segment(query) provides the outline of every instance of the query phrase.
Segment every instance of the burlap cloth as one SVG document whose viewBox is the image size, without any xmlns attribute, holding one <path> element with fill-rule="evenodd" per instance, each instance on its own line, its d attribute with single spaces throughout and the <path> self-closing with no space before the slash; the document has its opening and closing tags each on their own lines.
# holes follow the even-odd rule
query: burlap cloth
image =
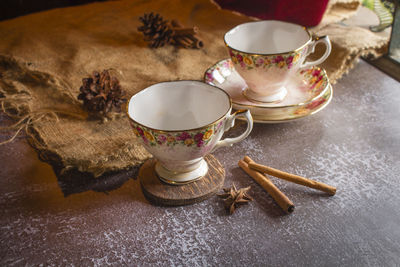
<svg viewBox="0 0 400 267">
<path fill-rule="evenodd" d="M 177 1 L 161 0 L 157 1 L 111 1 L 51 10 L 6 21 L 0 22 L 0 101 L 3 111 L 16 119 L 16 124 L 12 126 L 15 131 L 26 130 L 30 136 L 31 143 L 43 160 L 58 166 L 64 171 L 72 168 L 79 171 L 91 173 L 96 177 L 106 172 L 127 169 L 141 163 L 150 156 L 138 142 L 131 130 L 126 116 L 104 123 L 94 120 L 88 120 L 80 104 L 76 99 L 82 79 L 94 70 L 113 69 L 118 73 L 123 88 L 131 95 L 151 84 L 162 81 L 185 79 L 202 80 L 204 71 L 217 61 L 228 57 L 223 41 L 223 34 L 232 27 L 252 19 L 232 12 L 220 9 L 208 0 Z M 333 83 L 340 78 L 360 55 L 373 54 L 378 55 L 387 42 L 387 38 L 378 36 L 365 29 L 345 27 L 334 23 L 353 14 L 359 5 L 358 1 L 331 2 L 321 24 L 313 30 L 317 34 L 330 36 L 333 47 L 332 54 L 323 65 Z M 200 36 L 204 43 L 204 48 L 199 50 L 187 49 L 178 49 L 170 46 L 157 49 L 149 49 L 137 29 L 139 24 L 138 17 L 150 11 L 160 13 L 166 19 L 177 19 L 186 26 L 199 26 Z"/>
</svg>

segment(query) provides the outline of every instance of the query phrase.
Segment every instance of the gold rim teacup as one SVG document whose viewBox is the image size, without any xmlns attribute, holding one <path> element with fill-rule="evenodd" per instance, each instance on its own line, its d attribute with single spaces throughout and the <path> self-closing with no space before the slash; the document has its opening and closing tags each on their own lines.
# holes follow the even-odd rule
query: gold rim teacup
<svg viewBox="0 0 400 267">
<path fill-rule="evenodd" d="M 243 91 L 244 95 L 251 101 L 267 103 L 281 101 L 286 96 L 287 92 L 285 85 L 290 76 L 301 68 L 307 68 L 322 63 L 329 55 L 331 51 L 331 44 L 328 36 L 318 37 L 313 38 L 306 28 L 292 23 L 270 20 L 272 21 L 260 21 L 245 23 L 237 26 L 225 33 L 224 40 L 230 56 L 236 70 L 242 78 L 246 81 L 247 87 Z M 305 62 L 307 56 L 314 52 L 315 46 L 320 43 L 324 43 L 326 47 L 326 51 L 319 59 L 309 62 Z"/>
<path fill-rule="evenodd" d="M 220 88 L 197 81 L 173 81 L 155 84 L 143 90 L 131 97 L 128 106 L 128 114 L 133 131 L 142 142 L 143 146 L 157 159 L 155 170 L 160 179 L 167 183 L 178 184 L 192 182 L 205 175 L 209 169 L 203 157 L 220 147 L 229 146 L 246 138 L 252 130 L 253 122 L 249 110 L 242 110 L 232 113 L 232 102 L 228 94 Z M 234 138 L 228 138 L 221 140 L 223 133 L 231 128 L 239 115 L 247 119 L 247 128 L 242 134 Z"/>
</svg>

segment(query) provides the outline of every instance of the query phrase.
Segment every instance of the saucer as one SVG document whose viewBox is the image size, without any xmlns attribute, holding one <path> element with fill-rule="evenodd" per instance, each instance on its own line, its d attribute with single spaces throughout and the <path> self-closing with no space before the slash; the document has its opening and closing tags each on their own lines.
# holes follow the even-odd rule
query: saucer
<svg viewBox="0 0 400 267">
<path fill-rule="evenodd" d="M 253 102 L 247 99 L 243 93 L 247 86 L 244 80 L 235 70 L 231 59 L 225 59 L 220 61 L 211 67 L 205 72 L 204 79 L 206 83 L 219 87 L 224 90 L 230 95 L 234 109 L 249 109 L 253 117 L 254 122 L 261 123 L 275 123 L 291 121 L 297 119 L 313 114 L 321 110 L 327 106 L 331 100 L 333 91 L 331 85 L 324 69 L 315 67 L 300 70 L 291 76 L 286 86 L 288 92 L 286 97 L 282 101 L 271 103 Z"/>
</svg>

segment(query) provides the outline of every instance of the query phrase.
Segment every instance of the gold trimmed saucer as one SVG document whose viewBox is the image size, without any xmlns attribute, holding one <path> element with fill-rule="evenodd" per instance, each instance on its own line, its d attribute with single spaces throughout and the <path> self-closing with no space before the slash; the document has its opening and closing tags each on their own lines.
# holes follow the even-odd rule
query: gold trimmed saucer
<svg viewBox="0 0 400 267">
<path fill-rule="evenodd" d="M 211 67 L 205 72 L 204 79 L 206 83 L 219 87 L 227 92 L 232 99 L 233 109 L 249 109 L 253 117 L 254 122 L 261 123 L 278 123 L 290 121 L 308 116 L 317 112 L 323 109 L 330 103 L 333 93 L 332 87 L 324 69 L 316 67 L 300 70 L 291 76 L 286 86 L 288 93 L 283 101 L 271 103 L 252 102 L 242 93 L 247 87 L 246 83 L 235 70 L 231 59 L 225 59 L 220 61 Z"/>
</svg>

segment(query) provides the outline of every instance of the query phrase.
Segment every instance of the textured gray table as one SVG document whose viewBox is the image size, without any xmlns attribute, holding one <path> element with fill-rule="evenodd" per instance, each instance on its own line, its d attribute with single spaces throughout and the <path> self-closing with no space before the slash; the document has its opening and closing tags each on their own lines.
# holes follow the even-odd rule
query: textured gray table
<svg viewBox="0 0 400 267">
<path fill-rule="evenodd" d="M 400 84 L 364 62 L 360 64 L 334 86 L 334 97 L 330 105 L 319 113 L 295 122 L 273 125 L 256 125 L 249 138 L 230 149 L 221 149 L 214 154 L 225 167 L 227 174 L 225 185 L 230 186 L 233 182 L 239 187 L 252 185 L 251 194 L 255 199 L 250 205 L 241 207 L 233 216 L 226 215 L 222 202 L 216 197 L 191 206 L 169 208 L 153 206 L 144 198 L 137 180 L 126 179 L 106 195 L 98 188 L 64 196 L 61 185 L 48 165 L 39 161 L 35 152 L 20 138 L 12 144 L 0 147 L 0 265 L 128 265 L 178 265 L 201 266 L 205 265 L 344 266 L 396 266 L 400 265 L 400 123 Z M 273 199 L 237 167 L 237 161 L 246 154 L 261 163 L 337 186 L 339 192 L 333 197 L 293 184 L 273 179 L 275 183 L 296 205 L 295 213 L 285 216 Z"/>
</svg>

